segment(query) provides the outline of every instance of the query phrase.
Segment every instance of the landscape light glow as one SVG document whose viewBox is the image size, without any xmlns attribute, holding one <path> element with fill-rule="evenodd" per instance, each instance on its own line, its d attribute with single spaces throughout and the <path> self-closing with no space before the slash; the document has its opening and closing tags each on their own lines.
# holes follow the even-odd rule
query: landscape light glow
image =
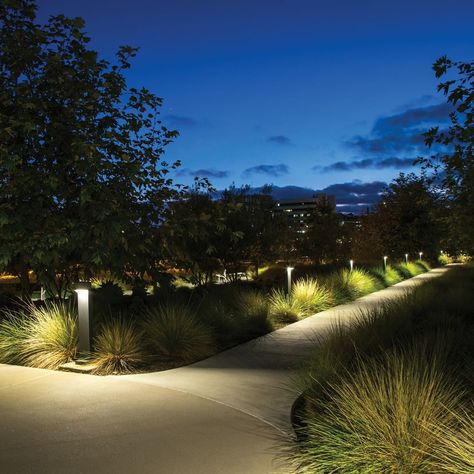
<svg viewBox="0 0 474 474">
<path fill-rule="evenodd" d="M 287 266 L 287 284 L 288 294 L 292 293 L 291 292 L 291 286 L 292 282 L 291 277 L 291 273 L 294 269 L 294 267 Z"/>
<path fill-rule="evenodd" d="M 354 261 L 352 259 L 349 261 L 350 265 L 350 269 L 351 273 L 353 271 L 353 267 Z"/>
<path fill-rule="evenodd" d="M 423 252 L 419 252 L 419 258 L 421 261 L 423 253 Z"/>
<path fill-rule="evenodd" d="M 386 271 L 387 267 L 387 258 L 389 257 L 385 256 L 383 258 L 384 271 Z"/>
<path fill-rule="evenodd" d="M 406 253 L 405 256 L 405 263 L 408 264 L 408 253 Z"/>
<path fill-rule="evenodd" d="M 89 302 L 89 296 L 90 284 L 86 283 L 77 283 L 75 290 L 77 294 L 78 302 L 78 351 L 84 353 L 90 352 L 90 325 Z"/>
</svg>

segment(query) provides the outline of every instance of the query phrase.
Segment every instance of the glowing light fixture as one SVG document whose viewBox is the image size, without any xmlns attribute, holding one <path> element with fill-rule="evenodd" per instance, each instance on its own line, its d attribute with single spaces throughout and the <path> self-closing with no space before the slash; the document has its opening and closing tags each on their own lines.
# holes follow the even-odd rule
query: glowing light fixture
<svg viewBox="0 0 474 474">
<path fill-rule="evenodd" d="M 78 352 L 90 352 L 90 316 L 89 293 L 91 288 L 91 284 L 87 282 L 80 282 L 75 285 L 74 289 L 77 294 L 78 302 Z"/>
<path fill-rule="evenodd" d="M 291 292 L 291 288 L 292 282 L 291 274 L 294 269 L 294 267 L 287 266 L 287 286 L 288 294 L 292 293 Z"/>
<path fill-rule="evenodd" d="M 405 253 L 405 263 L 408 264 L 408 253 Z"/>
<path fill-rule="evenodd" d="M 387 258 L 389 257 L 385 256 L 383 258 L 383 263 L 384 271 L 386 271 L 387 267 Z"/>
<path fill-rule="evenodd" d="M 352 259 L 349 261 L 350 265 L 350 269 L 351 273 L 353 270 L 354 262 Z"/>
<path fill-rule="evenodd" d="M 419 252 L 419 258 L 421 261 L 423 253 L 423 252 Z"/>
</svg>

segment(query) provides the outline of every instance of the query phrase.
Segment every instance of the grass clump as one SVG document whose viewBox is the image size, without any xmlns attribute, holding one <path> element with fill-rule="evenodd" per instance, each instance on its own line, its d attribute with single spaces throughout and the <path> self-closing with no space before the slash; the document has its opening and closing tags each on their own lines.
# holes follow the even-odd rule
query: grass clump
<svg viewBox="0 0 474 474">
<path fill-rule="evenodd" d="M 305 277 L 297 280 L 292 287 L 291 295 L 291 299 L 301 305 L 303 314 L 308 315 L 313 314 L 328 308 L 333 304 L 333 297 L 330 289 L 323 286 L 315 279 L 310 277 Z"/>
<path fill-rule="evenodd" d="M 97 337 L 94 339 L 92 359 L 95 366 L 94 373 L 104 375 L 122 373 L 132 373 L 146 362 L 146 355 L 143 348 L 142 334 L 136 327 L 133 321 L 122 318 L 118 318 L 101 325 Z"/>
<path fill-rule="evenodd" d="M 456 423 L 455 413 L 464 395 L 459 386 L 449 382 L 438 364 L 428 360 L 421 349 L 405 352 L 393 351 L 376 360 L 359 360 L 355 372 L 342 374 L 337 381 L 326 388 L 326 403 L 322 412 L 305 420 L 308 437 L 302 443 L 295 457 L 296 464 L 300 467 L 300 472 L 323 473 L 331 472 L 410 473 L 421 473 L 444 472 L 432 469 L 438 463 L 432 455 L 441 449 L 440 441 L 446 428 L 454 427 Z"/>
<path fill-rule="evenodd" d="M 369 273 L 374 276 L 382 285 L 386 287 L 391 286 L 398 283 L 402 281 L 402 277 L 393 266 L 387 265 L 386 269 L 383 268 L 383 266 L 372 268 Z"/>
<path fill-rule="evenodd" d="M 341 303 L 359 298 L 360 297 L 381 289 L 382 285 L 372 276 L 366 271 L 362 269 L 356 268 L 352 270 L 344 269 L 329 276 L 327 284 L 332 290 L 335 296 L 337 303 Z"/>
<path fill-rule="evenodd" d="M 152 354 L 166 360 L 189 362 L 204 358 L 215 352 L 215 342 L 211 328 L 207 327 L 196 319 L 193 312 L 189 307 L 173 302 L 167 302 L 146 310 L 142 327 Z"/>
<path fill-rule="evenodd" d="M 304 313 L 305 307 L 302 303 L 280 289 L 273 289 L 269 296 L 270 308 L 270 313 L 277 323 L 292 323 L 298 321 L 300 316 Z"/>
<path fill-rule="evenodd" d="M 395 269 L 402 275 L 404 279 L 407 279 L 418 275 L 425 272 L 426 271 L 423 267 L 418 264 L 414 262 L 409 262 L 407 263 L 402 263 L 395 266 Z"/>
<path fill-rule="evenodd" d="M 58 303 L 49 303 L 40 307 L 30 304 L 19 310 L 8 310 L 3 312 L 3 319 L 0 323 L 0 362 L 9 363 L 41 368 L 56 369 L 63 364 L 69 362 L 74 358 L 77 348 L 77 321 L 75 313 L 70 306 Z"/>
</svg>

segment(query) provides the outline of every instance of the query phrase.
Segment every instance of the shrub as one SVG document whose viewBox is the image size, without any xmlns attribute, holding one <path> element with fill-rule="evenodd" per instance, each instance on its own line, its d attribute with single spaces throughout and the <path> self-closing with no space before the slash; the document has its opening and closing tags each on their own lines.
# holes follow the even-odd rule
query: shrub
<svg viewBox="0 0 474 474">
<path fill-rule="evenodd" d="M 402 281 L 401 275 L 397 272 L 395 268 L 388 264 L 385 270 L 384 267 L 375 267 L 370 269 L 370 273 L 380 282 L 386 287 L 391 286 Z"/>
<path fill-rule="evenodd" d="M 61 365 L 70 361 L 74 358 L 77 347 L 77 325 L 76 316 L 70 307 L 63 304 L 53 303 L 48 303 L 40 308 L 31 304 L 18 311 L 8 310 L 4 312 L 4 319 L 0 323 L 0 361 L 4 362 L 41 368 L 56 369 Z"/>
<path fill-rule="evenodd" d="M 424 272 L 426 270 L 423 270 L 420 266 L 413 262 L 410 262 L 406 263 L 402 263 L 395 266 L 395 268 L 403 277 L 405 279 L 412 278 L 410 277 L 416 276 Z"/>
<path fill-rule="evenodd" d="M 445 253 L 443 253 L 438 256 L 438 261 L 441 265 L 445 265 L 453 263 L 454 261 L 453 257 Z"/>
<path fill-rule="evenodd" d="M 297 304 L 302 306 L 302 311 L 304 315 L 309 315 L 329 308 L 333 302 L 333 298 L 330 290 L 322 285 L 315 279 L 310 277 L 301 278 L 296 281 L 292 287 L 291 296 L 292 300 L 297 302 Z"/>
<path fill-rule="evenodd" d="M 254 290 L 242 290 L 237 293 L 236 308 L 236 319 L 238 320 L 237 333 L 240 340 L 245 340 L 265 334 L 272 330 L 273 326 L 269 318 L 269 303 L 267 298 L 259 292 Z"/>
<path fill-rule="evenodd" d="M 422 260 L 418 260 L 414 262 L 420 269 L 422 272 L 426 272 L 431 270 L 431 266 L 426 261 Z"/>
<path fill-rule="evenodd" d="M 152 352 L 164 359 L 183 362 L 189 362 L 201 359 L 210 355 L 216 350 L 212 330 L 198 321 L 189 307 L 173 302 L 167 302 L 146 310 L 144 320 L 142 324 L 146 339 Z"/>
<path fill-rule="evenodd" d="M 143 347 L 141 332 L 136 329 L 135 325 L 132 321 L 122 318 L 118 318 L 101 325 L 99 332 L 93 343 L 93 363 L 95 366 L 94 373 L 98 374 L 127 373 L 133 372 L 145 363 L 146 357 Z"/>
<path fill-rule="evenodd" d="M 347 269 L 342 270 L 329 276 L 327 284 L 332 290 L 338 303 L 341 303 L 346 301 L 355 299 L 370 293 L 376 291 L 382 287 L 380 283 L 366 271 L 361 269 L 356 268 L 351 271 Z"/>
<path fill-rule="evenodd" d="M 437 364 L 425 357 L 423 348 L 404 353 L 394 351 L 375 361 L 359 360 L 357 368 L 352 374 L 344 374 L 333 384 L 326 388 L 327 400 L 323 411 L 305 420 L 308 438 L 301 443 L 301 449 L 295 454 L 295 460 L 302 472 L 320 473 L 333 472 L 360 472 L 383 473 L 389 472 L 418 473 L 439 472 L 432 470 L 433 453 L 438 453 L 441 447 L 440 442 L 445 429 L 454 426 L 456 420 L 453 414 L 461 402 L 463 393 L 459 387 L 449 382 Z"/>
<path fill-rule="evenodd" d="M 282 289 L 273 289 L 269 296 L 270 308 L 270 313 L 277 323 L 291 323 L 297 321 L 304 312 L 305 308 L 299 301 L 286 294 Z"/>
<path fill-rule="evenodd" d="M 107 304 L 116 305 L 120 304 L 123 300 L 124 293 L 122 287 L 117 283 L 111 280 L 107 280 L 100 283 L 95 292 L 100 301 Z"/>
</svg>

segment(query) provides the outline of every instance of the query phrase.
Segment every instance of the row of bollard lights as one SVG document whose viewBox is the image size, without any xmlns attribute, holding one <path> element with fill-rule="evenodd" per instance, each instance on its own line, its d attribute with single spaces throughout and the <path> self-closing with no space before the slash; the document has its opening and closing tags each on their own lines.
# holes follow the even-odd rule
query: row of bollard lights
<svg viewBox="0 0 474 474">
<path fill-rule="evenodd" d="M 287 266 L 287 286 L 288 293 L 289 295 L 291 291 L 292 279 L 291 275 L 294 268 L 295 267 Z M 387 263 L 388 257 L 384 255 L 383 260 L 383 266 L 385 272 L 387 269 Z M 352 259 L 350 260 L 349 261 L 349 267 L 351 272 L 353 271 L 354 267 L 354 260 Z M 408 264 L 409 259 L 408 261 L 409 254 L 405 252 L 405 263 Z M 423 252 L 420 251 L 418 254 L 419 256 L 419 260 L 423 259 L 422 258 Z"/>
</svg>

